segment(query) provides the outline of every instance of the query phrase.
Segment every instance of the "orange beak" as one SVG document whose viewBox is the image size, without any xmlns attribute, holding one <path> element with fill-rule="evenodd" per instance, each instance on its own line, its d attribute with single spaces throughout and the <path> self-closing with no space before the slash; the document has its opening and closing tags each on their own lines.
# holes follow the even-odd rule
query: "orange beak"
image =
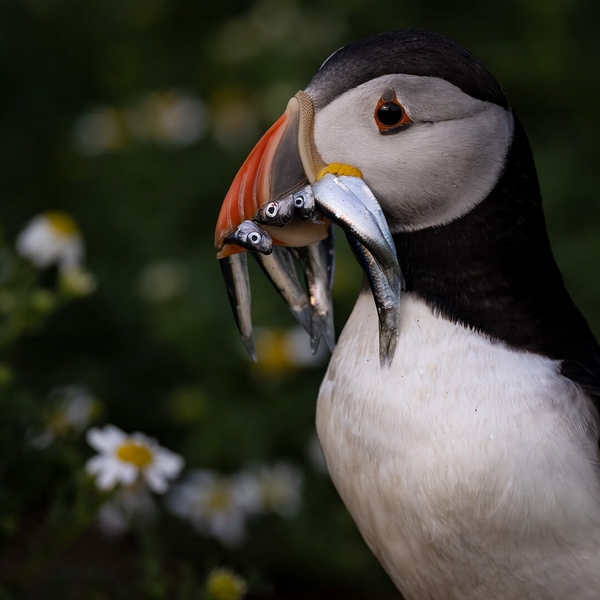
<svg viewBox="0 0 600 600">
<path fill-rule="evenodd" d="M 225 238 L 232 234 L 243 221 L 254 219 L 260 206 L 283 197 L 316 180 L 316 175 L 324 165 L 314 147 L 312 135 L 314 110 L 310 96 L 301 90 L 289 102 L 285 112 L 263 136 L 250 153 L 235 177 L 224 200 L 218 218 L 215 233 L 215 248 L 219 259 L 244 251 L 239 245 L 225 243 Z M 285 227 L 261 226 L 271 237 L 275 245 L 292 246 L 303 246 L 325 239 L 328 234 L 329 223 L 316 224 L 312 222 L 295 219 Z"/>
</svg>

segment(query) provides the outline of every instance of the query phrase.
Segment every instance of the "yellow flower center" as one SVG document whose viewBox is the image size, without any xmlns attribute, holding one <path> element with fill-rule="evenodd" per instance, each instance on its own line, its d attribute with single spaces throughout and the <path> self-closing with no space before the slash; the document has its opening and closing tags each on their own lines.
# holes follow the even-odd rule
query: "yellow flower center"
<svg viewBox="0 0 600 600">
<path fill-rule="evenodd" d="M 207 579 L 207 590 L 211 599 L 216 600 L 241 600 L 245 595 L 247 591 L 247 584 L 242 578 L 227 569 L 217 569 L 210 573 Z"/>
<path fill-rule="evenodd" d="M 207 510 L 210 512 L 217 512 L 227 508 L 230 506 L 232 498 L 229 490 L 226 485 L 221 484 L 217 484 L 210 494 L 205 505 Z"/>
<path fill-rule="evenodd" d="M 79 230 L 74 220 L 66 213 L 57 211 L 52 211 L 44 214 L 51 226 L 57 234 L 67 237 L 77 235 Z"/>
<path fill-rule="evenodd" d="M 131 441 L 125 443 L 119 447 L 116 453 L 117 457 L 123 461 L 132 463 L 141 469 L 151 463 L 153 459 L 153 455 L 147 447 L 135 442 Z"/>
<path fill-rule="evenodd" d="M 256 342 L 257 352 L 261 359 L 258 363 L 255 364 L 255 368 L 267 375 L 279 375 L 294 370 L 295 366 L 290 360 L 289 353 L 286 343 L 286 332 L 283 330 L 266 330 L 257 335 Z"/>
</svg>

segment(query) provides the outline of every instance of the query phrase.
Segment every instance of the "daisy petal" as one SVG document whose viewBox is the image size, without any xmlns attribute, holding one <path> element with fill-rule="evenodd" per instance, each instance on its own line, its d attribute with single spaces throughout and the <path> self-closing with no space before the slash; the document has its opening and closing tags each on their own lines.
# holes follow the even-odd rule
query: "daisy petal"
<svg viewBox="0 0 600 600">
<path fill-rule="evenodd" d="M 102 470 L 100 470 L 96 479 L 96 484 L 99 489 L 105 491 L 109 490 L 113 488 L 117 482 L 119 477 L 119 471 L 118 467 L 111 463 L 107 461 L 103 466 Z"/>
<path fill-rule="evenodd" d="M 103 468 L 103 466 L 106 460 L 104 456 L 100 455 L 96 455 L 87 461 L 85 467 L 86 472 L 91 475 L 95 475 L 99 473 Z"/>
<path fill-rule="evenodd" d="M 161 449 L 156 452 L 153 468 L 159 471 L 167 477 L 172 478 L 176 477 L 182 469 L 185 463 L 182 457 L 174 453 L 164 449 Z"/>
<path fill-rule="evenodd" d="M 86 438 L 90 446 L 99 452 L 104 453 L 112 453 L 115 449 L 126 437 L 124 432 L 120 429 L 113 425 L 107 425 L 102 429 L 93 427 L 87 431 Z"/>
<path fill-rule="evenodd" d="M 118 478 L 121 483 L 125 485 L 129 485 L 133 483 L 137 478 L 139 474 L 139 470 L 136 466 L 132 464 L 119 461 L 118 469 L 119 473 Z"/>
<path fill-rule="evenodd" d="M 164 493 L 168 488 L 168 484 L 166 478 L 162 475 L 155 469 L 151 468 L 148 468 L 143 471 L 143 476 L 147 483 L 150 488 L 154 491 L 158 493 Z"/>
</svg>

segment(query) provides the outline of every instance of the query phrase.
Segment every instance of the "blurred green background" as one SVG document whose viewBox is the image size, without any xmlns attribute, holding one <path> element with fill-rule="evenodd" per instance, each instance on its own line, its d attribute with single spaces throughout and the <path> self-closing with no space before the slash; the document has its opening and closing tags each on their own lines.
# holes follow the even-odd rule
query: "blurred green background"
<svg viewBox="0 0 600 600">
<path fill-rule="evenodd" d="M 374 3 L 363 0 L 0 0 L 0 237 L 6 252 L 11 253 L 17 235 L 34 215 L 47 210 L 64 210 L 77 221 L 86 244 L 86 262 L 99 287 L 87 297 L 20 314 L 25 296 L 15 295 L 14 289 L 54 290 L 55 273 L 19 266 L 19 284 L 0 275 L 0 319 L 22 323 L 0 348 L 0 598 L 200 598 L 207 572 L 217 565 L 229 565 L 248 581 L 251 599 L 343 598 L 361 600 L 398 596 L 361 540 L 318 461 L 314 446 L 314 404 L 327 359 L 308 364 L 286 352 L 283 341 L 294 322 L 265 279 L 253 268 L 253 312 L 256 326 L 263 326 L 257 366 L 247 361 L 228 306 L 211 240 L 218 211 L 233 175 L 259 136 L 284 109 L 288 98 L 306 85 L 325 58 L 338 47 L 366 35 L 397 28 L 422 27 L 445 33 L 473 51 L 496 75 L 529 134 L 538 166 L 551 240 L 566 283 L 596 334 L 600 334 L 600 213 L 597 140 L 599 136 L 600 5 L 593 0 L 513 0 L 485 3 L 414 0 Z M 47 425 L 57 388 L 83 385 L 98 400 L 91 424 L 113 423 L 128 432 L 141 430 L 186 459 L 186 469 L 201 468 L 227 474 L 257 465 L 286 461 L 302 474 L 301 507 L 293 517 L 263 516 L 249 521 L 245 543 L 232 548 L 200 534 L 157 502 L 159 516 L 151 523 L 110 537 L 93 523 L 102 500 L 82 469 L 92 452 L 78 428 L 43 445 L 32 443 Z M 334 295 L 338 333 L 351 309 L 362 277 L 341 243 Z"/>
</svg>

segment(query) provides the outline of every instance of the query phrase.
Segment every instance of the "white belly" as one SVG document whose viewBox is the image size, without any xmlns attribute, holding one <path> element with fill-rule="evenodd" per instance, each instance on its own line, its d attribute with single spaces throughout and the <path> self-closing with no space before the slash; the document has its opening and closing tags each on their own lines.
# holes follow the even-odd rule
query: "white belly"
<svg viewBox="0 0 600 600">
<path fill-rule="evenodd" d="M 589 400 L 573 383 L 558 374 L 559 364 L 536 355 L 512 351 L 470 330 L 433 315 L 422 301 L 405 293 L 401 306 L 401 334 L 392 367 L 379 367 L 377 318 L 371 294 L 362 293 L 339 341 L 320 390 L 317 411 L 317 430 L 333 481 L 365 539 L 407 599 L 600 599 L 600 478 L 597 471 L 597 439 L 594 413 Z"/>
</svg>

